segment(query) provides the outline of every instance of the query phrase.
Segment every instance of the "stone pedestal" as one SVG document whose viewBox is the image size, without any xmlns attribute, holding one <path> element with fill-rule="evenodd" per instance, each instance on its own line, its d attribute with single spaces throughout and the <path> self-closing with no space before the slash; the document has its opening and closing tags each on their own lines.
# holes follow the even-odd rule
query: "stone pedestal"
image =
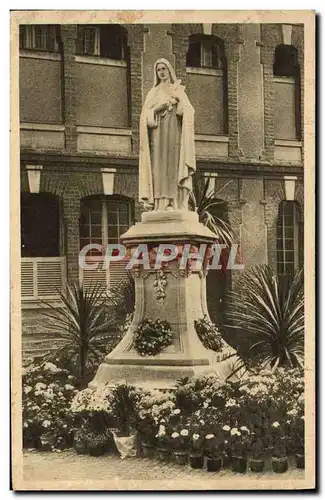
<svg viewBox="0 0 325 500">
<path fill-rule="evenodd" d="M 134 269 L 136 305 L 133 322 L 127 334 L 111 353 L 106 356 L 90 386 L 94 387 L 104 383 L 114 384 L 124 382 L 143 387 L 162 388 L 174 387 L 179 378 L 218 370 L 218 364 L 234 350 L 225 343 L 222 353 L 216 353 L 205 348 L 199 339 L 195 330 L 194 321 L 208 314 L 206 302 L 206 265 L 199 270 L 193 260 L 191 268 L 180 269 L 180 259 L 171 261 L 162 271 L 152 268 L 146 269 L 141 265 Z M 140 244 L 147 244 L 149 249 L 164 243 L 179 245 L 189 244 L 198 248 L 205 243 L 207 247 L 215 242 L 215 234 L 199 222 L 196 212 L 177 211 L 147 212 L 142 215 L 142 221 L 134 225 L 121 238 L 126 247 L 136 247 Z M 173 343 L 158 355 L 145 357 L 138 354 L 133 345 L 134 331 L 144 319 L 159 319 L 169 321 L 173 331 Z M 163 272 L 165 282 L 163 299 L 159 298 L 154 285 L 159 272 Z"/>
</svg>

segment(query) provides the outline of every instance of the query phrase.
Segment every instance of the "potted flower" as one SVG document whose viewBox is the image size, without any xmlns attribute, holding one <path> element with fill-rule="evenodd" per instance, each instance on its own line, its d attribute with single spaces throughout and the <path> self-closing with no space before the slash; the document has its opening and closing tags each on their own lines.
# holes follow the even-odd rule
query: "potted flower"
<svg viewBox="0 0 325 500">
<path fill-rule="evenodd" d="M 247 453 L 249 434 L 249 429 L 245 426 L 243 426 L 238 429 L 237 427 L 232 428 L 230 434 L 230 446 L 232 461 L 232 468 L 233 472 L 245 473 L 247 469 Z"/>
<path fill-rule="evenodd" d="M 76 430 L 75 434 L 74 432 L 73 446 L 75 450 L 78 454 L 86 454 L 88 453 L 87 440 L 87 434 L 86 430 L 82 427 L 81 429 Z"/>
<path fill-rule="evenodd" d="M 158 460 L 164 461 L 168 461 L 170 458 L 170 452 L 171 454 L 170 446 L 171 446 L 169 433 L 167 431 L 167 426 L 163 423 L 159 424 L 158 431 L 155 437 L 156 437 L 156 446 L 157 456 Z"/>
<path fill-rule="evenodd" d="M 278 421 L 274 421 L 271 427 L 271 431 L 273 439 L 273 447 L 271 459 L 272 464 L 272 468 L 275 473 L 285 473 L 288 469 L 288 461 L 286 445 L 286 438 L 284 430 L 280 423 Z"/>
<path fill-rule="evenodd" d="M 223 442 L 222 435 L 221 437 L 220 433 L 214 432 L 216 433 L 210 433 L 205 435 L 204 449 L 204 453 L 207 458 L 207 472 L 217 472 L 221 470 L 222 464 Z"/>
<path fill-rule="evenodd" d="M 261 472 L 264 470 L 265 461 L 264 456 L 264 447 L 262 442 L 261 439 L 257 438 L 251 442 L 249 450 L 250 462 L 250 467 L 251 471 L 256 473 Z"/>
<path fill-rule="evenodd" d="M 204 442 L 204 435 L 198 429 L 194 429 L 191 436 L 190 443 L 190 464 L 193 469 L 201 469 L 204 464 L 204 456 L 203 452 Z"/>
<path fill-rule="evenodd" d="M 43 451 L 49 451 L 53 450 L 56 444 L 57 438 L 57 434 L 54 423 L 49 420 L 44 420 L 42 423 L 43 431 L 40 435 L 41 448 L 39 448 Z"/>
<path fill-rule="evenodd" d="M 107 435 L 103 433 L 88 432 L 87 437 L 86 436 L 87 447 L 88 451 L 91 456 L 99 456 L 103 455 L 106 451 L 107 439 Z"/>
<path fill-rule="evenodd" d="M 178 428 L 172 432 L 171 437 L 171 445 L 173 446 L 175 462 L 180 465 L 186 465 L 188 460 L 189 438 L 189 429 L 185 428 Z"/>
</svg>

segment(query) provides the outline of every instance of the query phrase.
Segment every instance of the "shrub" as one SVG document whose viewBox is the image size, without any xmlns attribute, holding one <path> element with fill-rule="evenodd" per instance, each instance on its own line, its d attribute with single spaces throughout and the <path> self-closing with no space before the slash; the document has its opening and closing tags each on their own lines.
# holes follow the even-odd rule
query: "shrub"
<svg viewBox="0 0 325 500">
<path fill-rule="evenodd" d="M 51 433 L 53 437 L 53 447 L 66 447 L 71 445 L 71 440 L 73 428 L 73 422 L 71 414 L 69 410 L 70 404 L 77 391 L 74 385 L 74 377 L 70 375 L 68 371 L 59 368 L 52 363 L 47 362 L 37 365 L 30 365 L 24 370 L 22 380 L 23 435 L 24 447 L 36 447 L 40 446 L 40 440 L 43 435 Z"/>
<path fill-rule="evenodd" d="M 301 269 L 293 275 L 276 275 L 266 266 L 258 266 L 245 272 L 239 280 L 236 289 L 228 294 L 226 315 L 227 323 L 223 328 L 232 329 L 238 339 L 238 353 L 242 358 L 244 363 L 249 367 L 256 365 L 262 368 L 268 366 L 272 368 L 281 367 L 295 367 L 303 365 L 304 347 L 304 302 L 303 273 Z M 239 341 L 242 334 L 242 342 Z"/>
</svg>

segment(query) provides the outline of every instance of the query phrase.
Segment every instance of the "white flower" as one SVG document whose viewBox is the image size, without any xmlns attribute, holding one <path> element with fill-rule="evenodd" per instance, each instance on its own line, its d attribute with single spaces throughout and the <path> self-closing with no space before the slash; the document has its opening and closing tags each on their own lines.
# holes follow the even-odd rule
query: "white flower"
<svg viewBox="0 0 325 500">
<path fill-rule="evenodd" d="M 203 407 L 206 408 L 208 408 L 209 404 L 207 401 L 203 403 Z"/>
<path fill-rule="evenodd" d="M 45 420 L 44 422 L 43 420 L 42 426 L 46 428 L 50 426 L 51 424 L 51 422 L 47 420 Z"/>
<path fill-rule="evenodd" d="M 249 433 L 249 429 L 245 426 L 243 426 L 239 428 L 241 429 L 239 430 L 245 431 Z"/>
<path fill-rule="evenodd" d="M 209 440 L 215 437 L 214 434 L 208 434 L 207 436 L 206 434 L 206 439 Z"/>
<path fill-rule="evenodd" d="M 23 426 L 24 428 L 28 428 L 29 426 L 28 422 L 24 422 Z"/>
<path fill-rule="evenodd" d="M 32 391 L 32 387 L 30 386 L 26 386 L 24 389 L 24 393 L 27 394 L 31 391 Z"/>
<path fill-rule="evenodd" d="M 273 422 L 272 427 L 276 428 L 280 426 L 280 423 L 278 421 L 274 421 L 276 422 Z"/>
<path fill-rule="evenodd" d="M 74 387 L 72 385 L 68 384 L 67 384 L 64 386 L 65 390 L 74 390 Z"/>
<path fill-rule="evenodd" d="M 179 433 L 177 432 L 173 432 L 171 436 L 173 439 L 176 438 L 180 437 L 179 436 Z"/>
<path fill-rule="evenodd" d="M 200 437 L 200 435 L 195 433 L 194 435 L 193 433 L 193 440 L 198 440 Z"/>
<path fill-rule="evenodd" d="M 232 436 L 237 434 L 238 433 L 238 429 L 236 428 L 232 428 L 231 430 L 231 434 Z"/>
<path fill-rule="evenodd" d="M 180 433 L 182 436 L 188 436 L 189 432 L 187 429 L 182 429 Z"/>
<path fill-rule="evenodd" d="M 226 402 L 225 407 L 230 407 L 237 406 L 237 404 L 235 400 L 231 398 Z"/>
<path fill-rule="evenodd" d="M 179 414 L 181 413 L 181 410 L 176 408 L 173 412 L 173 414 L 176 414 L 174 415 Z"/>
<path fill-rule="evenodd" d="M 204 420 L 200 419 L 202 420 L 199 421 L 201 425 L 204 425 L 205 424 Z"/>
<path fill-rule="evenodd" d="M 226 425 L 225 425 L 221 428 L 226 431 L 230 431 L 231 430 L 230 426 Z"/>
<path fill-rule="evenodd" d="M 196 416 L 200 416 L 200 410 L 197 410 L 195 413 Z"/>
<path fill-rule="evenodd" d="M 293 409 L 289 411 L 288 410 L 287 415 L 289 415 L 296 416 L 298 412 L 296 409 Z"/>
</svg>

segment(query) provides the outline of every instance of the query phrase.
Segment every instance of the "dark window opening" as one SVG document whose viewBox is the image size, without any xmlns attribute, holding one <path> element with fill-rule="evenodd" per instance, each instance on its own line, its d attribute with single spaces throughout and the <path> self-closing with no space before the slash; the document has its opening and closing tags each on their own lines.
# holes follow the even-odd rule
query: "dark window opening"
<svg viewBox="0 0 325 500">
<path fill-rule="evenodd" d="M 21 257 L 55 257 L 60 256 L 60 217 L 59 202 L 58 198 L 54 195 L 43 193 L 39 194 L 23 193 L 21 197 Z"/>
<path fill-rule="evenodd" d="M 276 47 L 274 56 L 273 73 L 275 77 L 281 77 L 292 78 L 292 85 L 294 85 L 294 119 L 296 140 L 301 138 L 301 93 L 300 68 L 298 58 L 298 50 L 294 47 L 290 45 L 280 45 Z"/>
<path fill-rule="evenodd" d="M 224 45 L 222 41 L 216 37 L 205 35 L 192 35 L 189 39 L 189 45 L 187 54 L 186 65 L 189 67 L 197 67 L 219 69 L 223 69 L 225 56 L 224 51 Z"/>
<path fill-rule="evenodd" d="M 125 29 L 117 25 L 106 25 L 104 26 L 96 25 L 78 26 L 77 53 L 83 55 L 91 55 L 116 60 L 127 61 L 129 53 L 127 43 L 127 33 Z"/>
</svg>

